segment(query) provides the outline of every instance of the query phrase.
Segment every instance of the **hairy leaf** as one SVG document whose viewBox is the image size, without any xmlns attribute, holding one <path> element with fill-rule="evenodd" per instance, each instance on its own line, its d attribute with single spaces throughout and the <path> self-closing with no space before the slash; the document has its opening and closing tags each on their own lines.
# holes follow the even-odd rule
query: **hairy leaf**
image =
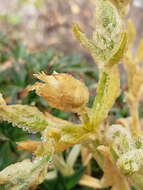
<svg viewBox="0 0 143 190">
<path fill-rule="evenodd" d="M 38 132 L 42 131 L 47 127 L 48 123 L 47 119 L 44 116 L 36 107 L 25 105 L 20 105 L 16 104 L 18 105 L 1 105 L 0 108 L 0 120 L 2 121 L 6 121 L 13 124 L 13 126 L 18 126 L 16 127 L 22 128 L 30 132 Z"/>
<path fill-rule="evenodd" d="M 47 166 L 49 158 L 49 154 L 47 157 L 43 158 L 41 159 L 43 160 L 38 160 L 34 162 L 32 162 L 29 160 L 28 159 L 21 162 L 16 163 L 9 166 L 2 171 L 0 173 L 0 185 L 6 190 L 27 190 L 30 188 L 34 188 L 43 181 L 47 172 Z"/>
<path fill-rule="evenodd" d="M 142 171 L 143 166 L 142 162 L 143 164 L 143 150 L 141 149 L 134 149 L 125 153 L 118 159 L 117 164 L 118 166 L 122 171 L 125 175 L 131 175 L 136 172 Z"/>
<path fill-rule="evenodd" d="M 117 49 L 107 64 L 109 66 L 114 66 L 112 65 L 116 64 L 122 59 L 126 49 L 127 40 L 127 36 L 126 32 L 123 32 L 121 36 L 121 39 L 119 45 Z"/>
<path fill-rule="evenodd" d="M 113 105 L 120 92 L 120 81 L 118 72 L 117 67 L 118 66 L 114 66 L 112 69 L 103 71 L 101 75 L 100 81 L 99 82 L 99 86 L 97 90 L 97 95 L 95 99 L 94 106 L 93 104 L 93 109 L 91 121 L 92 123 L 92 127 L 95 128 L 106 118 L 109 111 Z"/>
<path fill-rule="evenodd" d="M 93 31 L 93 36 L 92 40 L 88 40 L 83 32 L 81 32 L 80 28 L 76 25 L 73 26 L 73 31 L 76 37 L 81 43 L 82 45 L 90 51 L 95 61 L 96 61 L 101 64 L 98 66 L 101 67 L 109 61 L 114 54 L 117 49 L 118 45 L 121 40 L 122 22 L 121 16 L 114 5 L 111 2 L 107 0 L 96 0 L 95 3 L 96 3 L 95 20 L 96 24 L 95 25 L 95 31 Z"/>
<path fill-rule="evenodd" d="M 119 125 L 115 124 L 117 125 L 111 125 L 107 130 L 105 136 L 106 139 L 108 144 L 112 147 L 115 152 L 116 150 L 116 154 L 119 155 L 120 155 L 128 151 L 133 149 L 133 139 L 132 139 L 130 131 L 121 125 L 117 124 Z"/>
</svg>

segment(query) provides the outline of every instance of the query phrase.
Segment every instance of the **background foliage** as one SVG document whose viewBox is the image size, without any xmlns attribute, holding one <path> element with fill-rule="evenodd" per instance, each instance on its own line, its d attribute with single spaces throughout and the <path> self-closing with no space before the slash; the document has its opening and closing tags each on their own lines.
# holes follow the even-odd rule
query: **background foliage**
<svg viewBox="0 0 143 190">
<path fill-rule="evenodd" d="M 84 21 L 83 27 L 90 26 L 90 21 L 92 6 L 86 4 L 84 0 L 82 4 L 78 1 L 73 1 L 73 4 L 67 3 L 62 5 L 60 10 L 61 1 L 55 1 L 55 7 L 53 2 L 47 1 L 45 9 L 42 9 L 42 1 L 34 1 L 34 8 L 39 11 L 37 16 L 36 12 L 34 13 L 33 22 L 43 23 L 42 31 L 37 30 L 37 28 L 34 28 L 35 34 L 35 38 L 26 38 L 27 30 L 33 33 L 33 28 L 26 28 L 22 34 L 17 32 L 18 30 L 22 31 L 25 25 L 22 21 L 22 16 L 13 14 L 13 12 L 9 13 L 5 12 L 0 14 L 0 25 L 3 26 L 3 33 L 0 33 L 0 91 L 4 96 L 8 104 L 20 103 L 25 104 L 36 105 L 41 110 L 50 112 L 56 116 L 64 119 L 74 121 L 78 123 L 77 114 L 66 113 L 52 108 L 45 102 L 43 98 L 39 97 L 33 92 L 28 93 L 26 88 L 29 84 L 33 84 L 35 80 L 32 75 L 41 71 L 45 71 L 48 75 L 54 72 L 67 72 L 84 81 L 90 91 L 90 98 L 89 105 L 91 104 L 96 93 L 96 83 L 98 79 L 98 71 L 96 67 L 89 58 L 85 52 L 78 47 L 75 48 L 75 43 L 72 37 L 70 30 L 71 25 L 70 20 L 79 20 L 80 23 Z M 25 151 L 18 150 L 16 146 L 16 142 L 28 139 L 40 139 L 39 135 L 30 135 L 18 128 L 14 128 L 9 124 L 5 122 L 0 122 L 0 170 L 11 164 L 31 156 L 32 155 Z M 65 177 L 59 172 L 57 178 L 49 181 L 46 180 L 37 188 L 42 190 L 90 190 L 90 188 L 82 187 L 78 185 L 78 181 L 85 171 L 85 169 L 81 164 L 80 155 L 75 166 L 76 172 L 73 176 Z M 112 123 L 115 118 L 126 117 L 129 115 L 127 105 L 123 102 L 124 94 L 121 94 L 112 110 L 110 112 L 110 122 Z M 91 161 L 92 174 L 99 178 L 102 176 L 102 172 L 95 161 Z M 130 13 L 134 21 L 135 19 L 134 15 L 139 11 L 140 23 L 143 18 L 142 9 L 133 8 L 136 11 Z M 67 15 L 64 11 L 67 7 L 71 15 Z M 143 116 L 142 106 L 140 106 L 140 117 Z M 73 51 L 74 48 L 77 52 L 78 50 L 82 53 L 68 53 Z M 49 21 L 50 15 L 54 16 L 53 21 Z M 46 14 L 49 6 L 50 8 L 49 15 Z M 39 34 L 42 35 L 42 40 L 39 40 Z M 140 25 L 137 21 L 138 28 L 143 27 Z M 90 27 L 87 32 L 90 34 Z M 64 50 L 61 53 L 58 49 Z M 122 88 L 127 88 L 123 84 Z M 75 15 L 71 17 L 72 13 Z M 44 41 L 46 37 L 47 42 Z M 17 7 L 21 6 L 20 3 Z M 29 1 L 23 1 L 24 3 Z M 39 18 L 36 21 L 35 18 Z M 64 153 L 66 157 L 66 152 L 64 152 Z M 140 36 L 142 35 L 140 31 Z M 125 80 L 123 76 L 123 81 Z"/>
</svg>

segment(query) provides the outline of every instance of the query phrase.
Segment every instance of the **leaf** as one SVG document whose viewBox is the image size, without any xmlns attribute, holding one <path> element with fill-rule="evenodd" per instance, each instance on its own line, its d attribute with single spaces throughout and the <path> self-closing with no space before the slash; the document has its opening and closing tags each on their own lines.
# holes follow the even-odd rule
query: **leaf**
<svg viewBox="0 0 143 190">
<path fill-rule="evenodd" d="M 0 156 L 1 154 L 0 159 L 0 170 L 4 169 L 6 167 L 10 164 L 14 162 L 12 161 L 15 161 L 13 151 L 12 153 L 11 144 L 10 142 L 4 142 L 6 143 L 1 143 L 0 148 Z"/>
<path fill-rule="evenodd" d="M 130 190 L 130 186 L 127 180 L 120 172 L 116 166 L 115 162 L 112 157 L 112 155 L 109 148 L 102 145 L 97 148 L 103 155 L 104 157 L 104 164 L 103 168 L 104 170 L 104 174 L 101 180 L 101 184 L 103 187 L 107 187 L 111 186 L 112 188 L 112 190 Z"/>
<path fill-rule="evenodd" d="M 75 189 L 75 187 L 78 183 L 84 172 L 85 168 L 82 167 L 78 170 L 77 170 L 75 174 L 71 176 L 67 177 L 63 176 L 60 172 L 58 175 L 58 178 L 48 181 L 50 180 L 45 180 L 44 183 L 39 186 L 40 189 L 53 190 L 71 190 Z"/>
<path fill-rule="evenodd" d="M 68 125 L 72 125 L 72 123 L 66 120 L 64 120 L 54 116 L 51 114 L 47 112 L 45 112 L 45 115 L 48 121 L 49 126 L 54 126 L 52 127 L 59 126 Z"/>
<path fill-rule="evenodd" d="M 81 167 L 74 175 L 69 178 L 67 178 L 69 177 L 65 178 L 66 188 L 66 190 L 70 190 L 76 186 L 74 185 L 77 185 L 79 181 L 82 176 L 85 169 L 84 167 Z"/>
<path fill-rule="evenodd" d="M 65 125 L 56 127 L 52 126 L 53 127 L 48 126 L 46 130 L 42 133 L 42 137 L 44 140 L 43 144 L 44 146 L 45 147 L 41 146 L 38 151 L 37 149 L 36 155 L 38 155 L 45 154 L 47 151 L 48 150 L 54 149 L 54 151 L 59 152 L 63 151 L 68 148 L 76 144 L 80 144 L 81 142 L 82 141 L 86 139 L 91 135 L 90 131 L 83 126 L 83 125 L 72 124 L 70 125 Z"/>
<path fill-rule="evenodd" d="M 48 155 L 48 156 L 36 161 L 37 162 L 32 162 L 29 160 L 28 159 L 21 162 L 16 163 L 9 166 L 2 171 L 0 173 L 0 184 L 3 185 L 5 190 L 27 190 L 30 188 L 34 188 L 43 181 L 47 172 L 47 168 L 48 162 L 50 155 Z"/>
<path fill-rule="evenodd" d="M 123 32 L 121 36 L 121 40 L 120 41 L 119 46 L 116 51 L 111 58 L 107 64 L 107 66 L 114 66 L 112 65 L 116 64 L 122 59 L 126 49 L 127 40 L 127 36 L 126 32 Z"/>
<path fill-rule="evenodd" d="M 115 2 L 119 4 L 120 6 L 124 6 L 130 3 L 130 0 L 111 0 L 111 2 Z"/>
<path fill-rule="evenodd" d="M 13 83 L 14 84 L 16 85 L 14 86 L 23 87 L 23 89 L 26 85 L 26 82 L 27 72 L 25 68 L 25 65 L 17 62 L 15 62 L 14 64 L 13 62 L 13 67 L 11 67 L 11 76 Z"/>
<path fill-rule="evenodd" d="M 142 166 L 143 160 L 143 150 L 141 149 L 135 149 L 135 148 L 132 150 L 127 152 L 120 156 L 120 157 L 117 162 L 117 165 L 123 173 L 124 174 L 128 176 L 129 176 L 137 172 L 142 172 L 143 164 Z"/>
<path fill-rule="evenodd" d="M 20 105 L 16 104 L 18 105 L 1 105 L 0 108 L 0 120 L 2 121 L 6 121 L 13 124 L 13 126 L 17 126 L 17 127 L 21 128 L 30 132 L 38 132 L 42 131 L 47 127 L 48 123 L 47 119 L 44 116 L 36 107 L 25 105 Z"/>
<path fill-rule="evenodd" d="M 116 152 L 117 155 L 120 155 L 128 151 L 133 149 L 134 145 L 133 147 L 133 142 L 130 131 L 121 125 L 117 124 L 119 125 L 115 124 L 117 125 L 112 125 L 109 127 L 108 128 L 105 134 L 105 138 L 107 142 L 110 146 L 111 147 L 113 148 L 114 152 Z"/>
<path fill-rule="evenodd" d="M 68 126 L 64 126 L 61 131 L 61 136 L 60 141 L 62 145 L 63 142 L 66 146 L 66 143 L 73 144 L 73 145 L 76 144 L 80 144 L 81 141 L 90 135 L 90 132 L 85 128 L 83 127 L 85 126 L 79 125 L 70 125 L 72 126 L 68 125 L 70 126 L 66 125 Z"/>
<path fill-rule="evenodd" d="M 19 151 L 17 150 L 15 142 L 21 140 L 26 140 L 28 138 L 28 134 L 27 136 L 26 132 L 22 131 L 22 129 L 18 128 L 13 128 L 12 125 L 6 122 L 0 122 L 0 155 L 0 170 L 1 170 L 8 166 L 8 165 L 20 160 L 22 158 L 29 155 L 23 154 L 23 151 Z"/>
<path fill-rule="evenodd" d="M 80 180 L 80 184 L 85 186 L 97 189 L 101 189 L 102 187 L 102 186 L 99 179 L 97 179 L 87 175 L 84 175 Z"/>
<path fill-rule="evenodd" d="M 131 190 L 142 190 L 143 189 L 143 185 L 142 174 L 134 173 L 133 175 L 129 177 L 129 180 L 132 185 L 134 188 Z"/>
<path fill-rule="evenodd" d="M 76 37 L 80 42 L 83 46 L 84 47 L 88 49 L 91 53 L 93 56 L 94 58 L 94 55 L 98 56 L 96 55 L 100 52 L 99 51 L 96 46 L 95 46 L 91 40 L 88 40 L 88 39 L 85 34 L 85 33 L 82 32 L 77 24 L 74 24 L 73 27 L 73 31 Z"/>
<path fill-rule="evenodd" d="M 13 142 L 26 140 L 28 137 L 27 133 L 21 129 L 19 128 L 13 128 L 11 123 L 4 122 L 0 122 L 0 132 L 7 138 L 12 142 L 13 140 Z"/>
<path fill-rule="evenodd" d="M 128 4 L 132 1 L 130 0 L 110 0 L 117 8 L 121 15 L 124 16 L 128 13 L 129 7 L 128 9 Z"/>
<path fill-rule="evenodd" d="M 121 34 L 122 28 L 122 21 L 121 16 L 114 5 L 110 2 L 107 0 L 99 0 L 101 1 L 95 0 L 96 5 L 95 16 L 96 24 L 94 28 L 97 30 L 93 31 L 93 36 L 91 40 L 88 40 L 88 39 L 85 34 L 81 31 L 78 25 L 73 25 L 73 31 L 76 37 L 81 43 L 83 46 L 89 50 L 95 61 L 97 61 L 99 68 L 102 68 L 112 57 L 119 46 L 118 45 L 120 41 Z"/>
<path fill-rule="evenodd" d="M 118 66 L 115 66 L 111 69 L 107 70 L 103 70 L 99 83 L 99 86 L 97 90 L 97 94 L 95 100 L 92 110 L 92 114 L 91 119 L 92 126 L 95 130 L 101 122 L 106 118 L 109 111 L 113 105 L 116 99 L 119 95 L 120 91 L 120 81 L 118 72 L 117 67 Z"/>
<path fill-rule="evenodd" d="M 81 145 L 78 144 L 76 145 L 71 149 L 70 153 L 69 153 L 66 161 L 67 163 L 71 168 L 75 166 L 74 165 L 80 153 L 81 149 Z"/>
</svg>

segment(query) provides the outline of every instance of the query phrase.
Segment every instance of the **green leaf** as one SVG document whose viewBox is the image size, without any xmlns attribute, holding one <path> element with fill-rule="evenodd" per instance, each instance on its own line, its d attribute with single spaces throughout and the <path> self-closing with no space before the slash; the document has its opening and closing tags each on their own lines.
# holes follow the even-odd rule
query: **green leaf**
<svg viewBox="0 0 143 190">
<path fill-rule="evenodd" d="M 25 154 L 23 154 L 23 151 L 18 151 L 16 146 L 16 142 L 22 140 L 26 140 L 28 137 L 29 136 L 25 134 L 27 133 L 25 132 L 21 129 L 17 128 L 13 128 L 11 124 L 9 124 L 6 122 L 1 122 L 0 125 L 0 156 L 0 170 L 3 169 L 8 166 L 8 165 L 20 160 L 21 160 L 21 156 L 22 158 L 29 155 Z"/>
<path fill-rule="evenodd" d="M 13 124 L 13 126 L 17 126 L 17 127 L 21 128 L 30 132 L 38 132 L 42 131 L 47 127 L 48 123 L 47 119 L 46 118 L 37 108 L 33 106 L 24 105 L 20 105 L 16 104 L 18 105 L 8 105 L 10 106 L 4 105 L 0 106 L 0 120 L 2 121 L 6 121 Z"/>
<path fill-rule="evenodd" d="M 96 0 L 95 3 L 96 3 L 95 18 L 96 25 L 95 26 L 95 31 L 93 31 L 93 35 L 91 40 L 88 40 L 88 39 L 85 34 L 81 31 L 78 25 L 73 25 L 73 31 L 76 37 L 81 43 L 83 46 L 89 50 L 95 61 L 99 64 L 99 68 L 102 68 L 113 56 L 118 47 L 118 45 L 120 41 L 122 29 L 122 19 L 117 9 L 110 1 L 106 0 Z"/>
<path fill-rule="evenodd" d="M 103 70 L 99 83 L 98 90 L 97 88 L 97 93 L 94 104 L 93 104 L 91 121 L 92 125 L 92 128 L 96 129 L 103 120 L 104 119 L 106 118 L 109 111 L 113 105 L 116 99 L 119 95 L 120 91 L 120 81 L 118 72 L 117 67 L 117 66 L 112 67 L 114 68 L 110 68 L 108 71 L 107 69 Z"/>
<path fill-rule="evenodd" d="M 114 66 L 112 65 L 116 64 L 122 59 L 126 49 L 127 41 L 127 36 L 126 32 L 123 32 L 121 36 L 121 39 L 118 47 L 116 51 L 111 58 L 107 64 L 107 66 Z"/>
<path fill-rule="evenodd" d="M 1 143 L 0 146 L 0 156 L 1 154 L 0 159 L 0 170 L 4 169 L 5 167 L 12 163 L 13 163 L 14 159 L 15 160 L 13 156 L 12 157 L 12 152 L 10 144 L 10 142 L 4 142 L 6 143 Z"/>
<path fill-rule="evenodd" d="M 36 161 L 35 163 L 33 160 L 33 162 L 28 159 L 26 159 L 21 162 L 16 163 L 9 166 L 0 172 L 0 184 L 4 185 L 5 189 L 6 190 L 27 190 L 31 188 L 34 188 L 43 181 L 46 175 L 47 171 L 48 162 L 50 158 L 51 155 L 50 154 L 45 157 Z"/>
<path fill-rule="evenodd" d="M 78 183 L 80 179 L 84 173 L 85 169 L 84 167 L 81 167 L 74 175 L 68 178 L 68 177 L 65 178 L 66 190 L 70 190 L 75 187 Z"/>
<path fill-rule="evenodd" d="M 8 140 L 15 141 L 13 142 L 19 141 L 23 141 L 27 139 L 28 137 L 27 133 L 21 129 L 19 128 L 14 128 L 13 129 L 12 124 L 5 122 L 0 122 L 0 134 L 4 135 L 7 139 Z"/>
<path fill-rule="evenodd" d="M 80 169 L 76 171 L 76 173 L 72 176 L 66 177 L 59 173 L 58 178 L 57 178 L 53 180 L 45 180 L 43 184 L 40 185 L 38 189 L 55 190 L 55 189 L 58 190 L 71 190 L 75 189 L 75 188 L 78 183 L 80 179 L 84 173 L 85 168 L 81 167 Z"/>
</svg>

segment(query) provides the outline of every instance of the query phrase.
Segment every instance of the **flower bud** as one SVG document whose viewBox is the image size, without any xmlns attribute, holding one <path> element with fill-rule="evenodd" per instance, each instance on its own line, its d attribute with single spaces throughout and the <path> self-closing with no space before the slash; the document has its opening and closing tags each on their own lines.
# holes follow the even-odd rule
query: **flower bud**
<svg viewBox="0 0 143 190">
<path fill-rule="evenodd" d="M 46 75 L 46 74 L 42 72 L 43 73 L 35 74 L 35 77 L 44 82 L 38 82 L 34 85 L 32 86 L 31 90 L 36 90 L 36 92 L 39 96 L 43 96 L 51 106 L 59 109 L 65 111 L 69 112 L 73 112 L 77 113 L 79 112 L 84 108 L 88 101 L 89 97 L 89 93 L 87 87 L 80 81 L 71 76 L 71 75 L 63 73 L 55 73 L 52 75 Z"/>
</svg>

